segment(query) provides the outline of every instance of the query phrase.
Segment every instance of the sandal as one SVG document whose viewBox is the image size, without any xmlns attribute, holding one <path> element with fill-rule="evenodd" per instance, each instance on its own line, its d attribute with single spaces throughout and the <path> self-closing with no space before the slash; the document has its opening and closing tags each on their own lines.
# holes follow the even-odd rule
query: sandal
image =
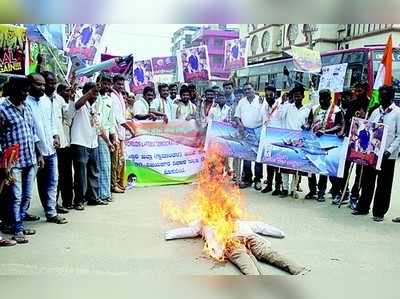
<svg viewBox="0 0 400 299">
<path fill-rule="evenodd" d="M 400 217 L 397 217 L 391 220 L 393 221 L 391 222 L 400 223 Z"/>
<path fill-rule="evenodd" d="M 58 224 L 65 224 L 69 222 L 65 219 L 66 218 L 61 217 L 58 215 L 55 216 L 47 219 L 47 222 Z"/>
<path fill-rule="evenodd" d="M 29 242 L 28 238 L 23 234 L 23 232 L 22 232 L 20 233 L 19 233 L 13 236 L 12 239 L 17 242 L 15 243 L 21 244 L 25 244 Z"/>
<path fill-rule="evenodd" d="M 40 220 L 40 217 L 35 215 L 33 215 L 26 213 L 25 217 L 24 217 L 23 221 L 36 221 Z"/>
<path fill-rule="evenodd" d="M 7 247 L 16 245 L 18 243 L 14 240 L 2 239 L 0 241 L 0 247 Z"/>
</svg>

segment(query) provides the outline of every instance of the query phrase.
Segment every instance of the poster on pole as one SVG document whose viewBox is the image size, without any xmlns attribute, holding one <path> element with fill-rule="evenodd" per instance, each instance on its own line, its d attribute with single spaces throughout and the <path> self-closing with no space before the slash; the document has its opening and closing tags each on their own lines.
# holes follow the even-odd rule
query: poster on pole
<svg viewBox="0 0 400 299">
<path fill-rule="evenodd" d="M 131 82 L 130 83 L 130 87 L 131 91 L 137 94 L 142 93 L 145 87 L 148 86 L 154 86 L 153 75 L 153 71 L 152 66 L 150 58 L 149 60 L 145 60 L 137 61 L 133 62 L 133 78 Z"/>
<path fill-rule="evenodd" d="M 347 67 L 347 62 L 342 64 L 330 65 L 322 67 L 322 73 L 319 84 L 319 90 L 325 89 L 329 89 L 332 92 L 342 92 L 343 90 L 344 83 Z"/>
<path fill-rule="evenodd" d="M 194 120 L 189 121 L 173 120 L 166 124 L 161 121 L 128 121 L 128 125 L 135 130 L 135 137 L 125 141 L 126 172 L 125 176 L 128 183 L 128 187 L 134 185 L 143 186 L 166 185 L 188 183 L 193 181 L 200 170 L 204 156 L 202 145 L 204 141 L 204 133 Z"/>
<path fill-rule="evenodd" d="M 201 46 L 183 49 L 179 53 L 179 58 L 181 62 L 182 68 L 183 78 L 184 82 L 190 82 L 202 80 L 206 81 L 210 80 L 210 66 L 207 48 L 205 45 Z"/>
<path fill-rule="evenodd" d="M 253 129 L 246 129 L 242 131 L 234 127 L 232 123 L 225 122 L 211 121 L 208 125 L 205 146 L 205 151 L 212 147 L 217 149 L 222 156 L 231 157 L 252 161 L 256 160 L 257 156 L 261 131 L 261 127 Z"/>
<path fill-rule="evenodd" d="M 65 24 L 26 24 L 24 25 L 27 29 L 28 40 L 33 42 L 42 43 L 48 43 L 52 48 L 56 48 L 60 50 L 65 50 L 66 43 L 65 28 Z"/>
<path fill-rule="evenodd" d="M 387 127 L 381 123 L 372 122 L 368 120 L 359 118 L 353 118 L 351 125 L 349 145 L 347 159 L 348 160 L 357 164 L 368 166 L 380 170 L 386 142 L 387 134 Z"/>
<path fill-rule="evenodd" d="M 26 29 L 18 26 L 6 25 L 0 24 L 0 74 L 15 75 L 25 75 L 26 67 L 25 69 L 26 61 Z"/>
<path fill-rule="evenodd" d="M 167 57 L 154 57 L 151 59 L 152 63 L 152 66 L 154 75 L 165 74 L 172 74 L 176 72 L 177 64 L 177 60 L 176 56 L 171 56 Z"/>
<path fill-rule="evenodd" d="M 345 163 L 345 159 L 348 147 L 348 138 L 341 139 L 335 135 L 325 134 L 319 137 L 310 131 L 301 131 L 277 128 L 268 128 L 262 130 L 257 161 L 262 163 L 281 168 L 336 177 L 343 177 Z"/>
<path fill-rule="evenodd" d="M 313 50 L 307 48 L 301 47 L 291 46 L 292 54 L 293 58 L 294 70 L 301 72 L 320 73 L 322 64 L 321 61 L 321 57 L 319 51 Z"/>
<path fill-rule="evenodd" d="M 245 67 L 246 63 L 246 39 L 244 38 L 242 39 L 225 40 L 224 63 L 224 69 L 230 71 L 240 68 Z"/>
<path fill-rule="evenodd" d="M 67 51 L 70 56 L 78 56 L 88 64 L 92 63 L 97 51 L 100 44 L 101 39 L 105 29 L 106 24 L 76 24 L 73 31 L 71 35 L 67 44 Z"/>
</svg>

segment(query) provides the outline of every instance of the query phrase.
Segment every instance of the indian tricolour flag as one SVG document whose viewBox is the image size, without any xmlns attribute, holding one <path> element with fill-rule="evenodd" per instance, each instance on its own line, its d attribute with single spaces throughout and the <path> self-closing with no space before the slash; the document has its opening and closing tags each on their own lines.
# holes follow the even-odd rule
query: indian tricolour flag
<svg viewBox="0 0 400 299">
<path fill-rule="evenodd" d="M 393 50 L 392 49 L 392 37 L 390 34 L 384 51 L 382 59 L 380 63 L 374 83 L 372 94 L 369 103 L 368 107 L 368 111 L 371 112 L 380 105 L 379 93 L 378 91 L 381 86 L 386 85 L 392 86 L 392 58 L 393 60 L 392 54 Z"/>
</svg>

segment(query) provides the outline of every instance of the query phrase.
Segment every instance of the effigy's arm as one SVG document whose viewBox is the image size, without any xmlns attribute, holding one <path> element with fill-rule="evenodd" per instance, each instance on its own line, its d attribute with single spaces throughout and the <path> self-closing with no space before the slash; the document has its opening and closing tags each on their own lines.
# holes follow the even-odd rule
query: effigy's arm
<svg viewBox="0 0 400 299">
<path fill-rule="evenodd" d="M 270 236 L 278 238 L 283 238 L 285 237 L 285 233 L 281 230 L 273 226 L 260 221 L 246 221 L 246 222 L 251 228 L 255 233 L 267 236 Z"/>
<path fill-rule="evenodd" d="M 169 230 L 165 233 L 165 240 L 183 239 L 186 238 L 195 238 L 200 236 L 201 234 L 201 226 L 199 225 L 190 225 L 192 226 L 182 227 L 178 228 Z"/>
</svg>

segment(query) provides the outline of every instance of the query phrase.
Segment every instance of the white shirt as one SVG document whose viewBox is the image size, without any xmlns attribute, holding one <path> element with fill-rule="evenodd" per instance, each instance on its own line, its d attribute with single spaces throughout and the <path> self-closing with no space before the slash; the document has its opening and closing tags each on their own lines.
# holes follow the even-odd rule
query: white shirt
<svg viewBox="0 0 400 299">
<path fill-rule="evenodd" d="M 79 110 L 76 110 L 75 104 L 69 105 L 69 109 L 72 109 L 73 118 L 71 128 L 71 144 L 78 145 L 89 148 L 98 148 L 98 141 L 97 126 L 94 124 L 93 126 L 95 116 L 97 113 L 94 102 L 91 106 L 88 101 L 86 104 L 82 106 Z"/>
<path fill-rule="evenodd" d="M 281 107 L 281 116 L 282 128 L 286 129 L 297 130 L 301 130 L 303 125 L 305 125 L 311 109 L 312 108 L 312 104 L 304 106 L 298 109 L 294 103 L 285 102 Z"/>
<path fill-rule="evenodd" d="M 263 115 L 262 111 L 263 103 L 260 103 L 259 96 L 256 95 L 254 99 L 253 99 L 251 103 L 248 101 L 247 97 L 242 98 L 238 103 L 234 116 L 240 118 L 245 128 L 256 128 L 262 126 L 263 122 Z"/>
<path fill-rule="evenodd" d="M 150 105 L 150 109 L 153 109 L 154 111 L 166 114 L 167 118 L 170 120 L 171 120 L 175 119 L 174 106 L 173 101 L 168 99 L 164 100 L 159 97 L 153 100 Z"/>
<path fill-rule="evenodd" d="M 68 146 L 69 146 L 70 140 L 70 129 L 68 125 L 66 124 L 65 119 L 66 118 L 65 113 L 68 107 L 68 105 L 63 98 L 59 95 L 55 93 L 54 93 L 52 97 L 49 97 L 46 95 L 43 96 L 48 97 L 52 104 L 52 109 L 55 116 L 55 124 L 57 132 L 58 137 L 59 135 L 60 141 L 60 148 L 64 148 Z"/>
<path fill-rule="evenodd" d="M 217 121 L 226 121 L 230 119 L 230 117 L 231 107 L 225 104 L 222 108 L 221 108 L 219 104 L 214 104 L 211 108 L 208 115 L 208 121 L 214 120 Z"/>
<path fill-rule="evenodd" d="M 138 98 L 134 103 L 133 108 L 133 112 L 134 116 L 139 115 L 146 115 L 150 113 L 150 107 L 147 101 L 143 98 Z"/>
<path fill-rule="evenodd" d="M 112 91 L 110 95 L 113 101 L 113 111 L 116 122 L 116 129 L 119 140 L 125 140 L 125 128 L 121 126 L 123 125 L 122 124 L 126 123 L 126 111 L 125 102 L 122 96 L 115 91 Z"/>
<path fill-rule="evenodd" d="M 36 133 L 40 141 L 38 147 L 41 152 L 43 156 L 49 156 L 57 153 L 53 145 L 54 141 L 54 136 L 57 135 L 57 129 L 55 123 L 55 116 L 52 107 L 52 103 L 49 98 L 45 95 L 38 99 L 35 98 L 29 95 L 26 100 L 26 105 L 30 107 L 32 112 L 33 117 L 36 131 Z"/>
<path fill-rule="evenodd" d="M 189 100 L 187 104 L 185 104 L 182 102 L 176 102 L 178 103 L 174 104 L 175 114 L 175 119 L 184 120 L 186 120 L 187 117 L 191 115 L 195 115 L 197 107 L 190 101 Z"/>
<path fill-rule="evenodd" d="M 271 127 L 282 128 L 281 109 L 282 104 L 280 99 L 276 99 L 274 104 L 271 107 L 266 100 L 263 104 L 262 112 L 263 116 L 263 122 L 267 127 Z"/>
<path fill-rule="evenodd" d="M 388 108 L 385 112 L 381 106 L 373 111 L 369 119 L 370 121 L 380 123 L 384 123 L 387 127 L 387 135 L 385 149 L 391 153 L 390 159 L 396 159 L 400 151 L 400 108 L 393 103 Z"/>
</svg>

